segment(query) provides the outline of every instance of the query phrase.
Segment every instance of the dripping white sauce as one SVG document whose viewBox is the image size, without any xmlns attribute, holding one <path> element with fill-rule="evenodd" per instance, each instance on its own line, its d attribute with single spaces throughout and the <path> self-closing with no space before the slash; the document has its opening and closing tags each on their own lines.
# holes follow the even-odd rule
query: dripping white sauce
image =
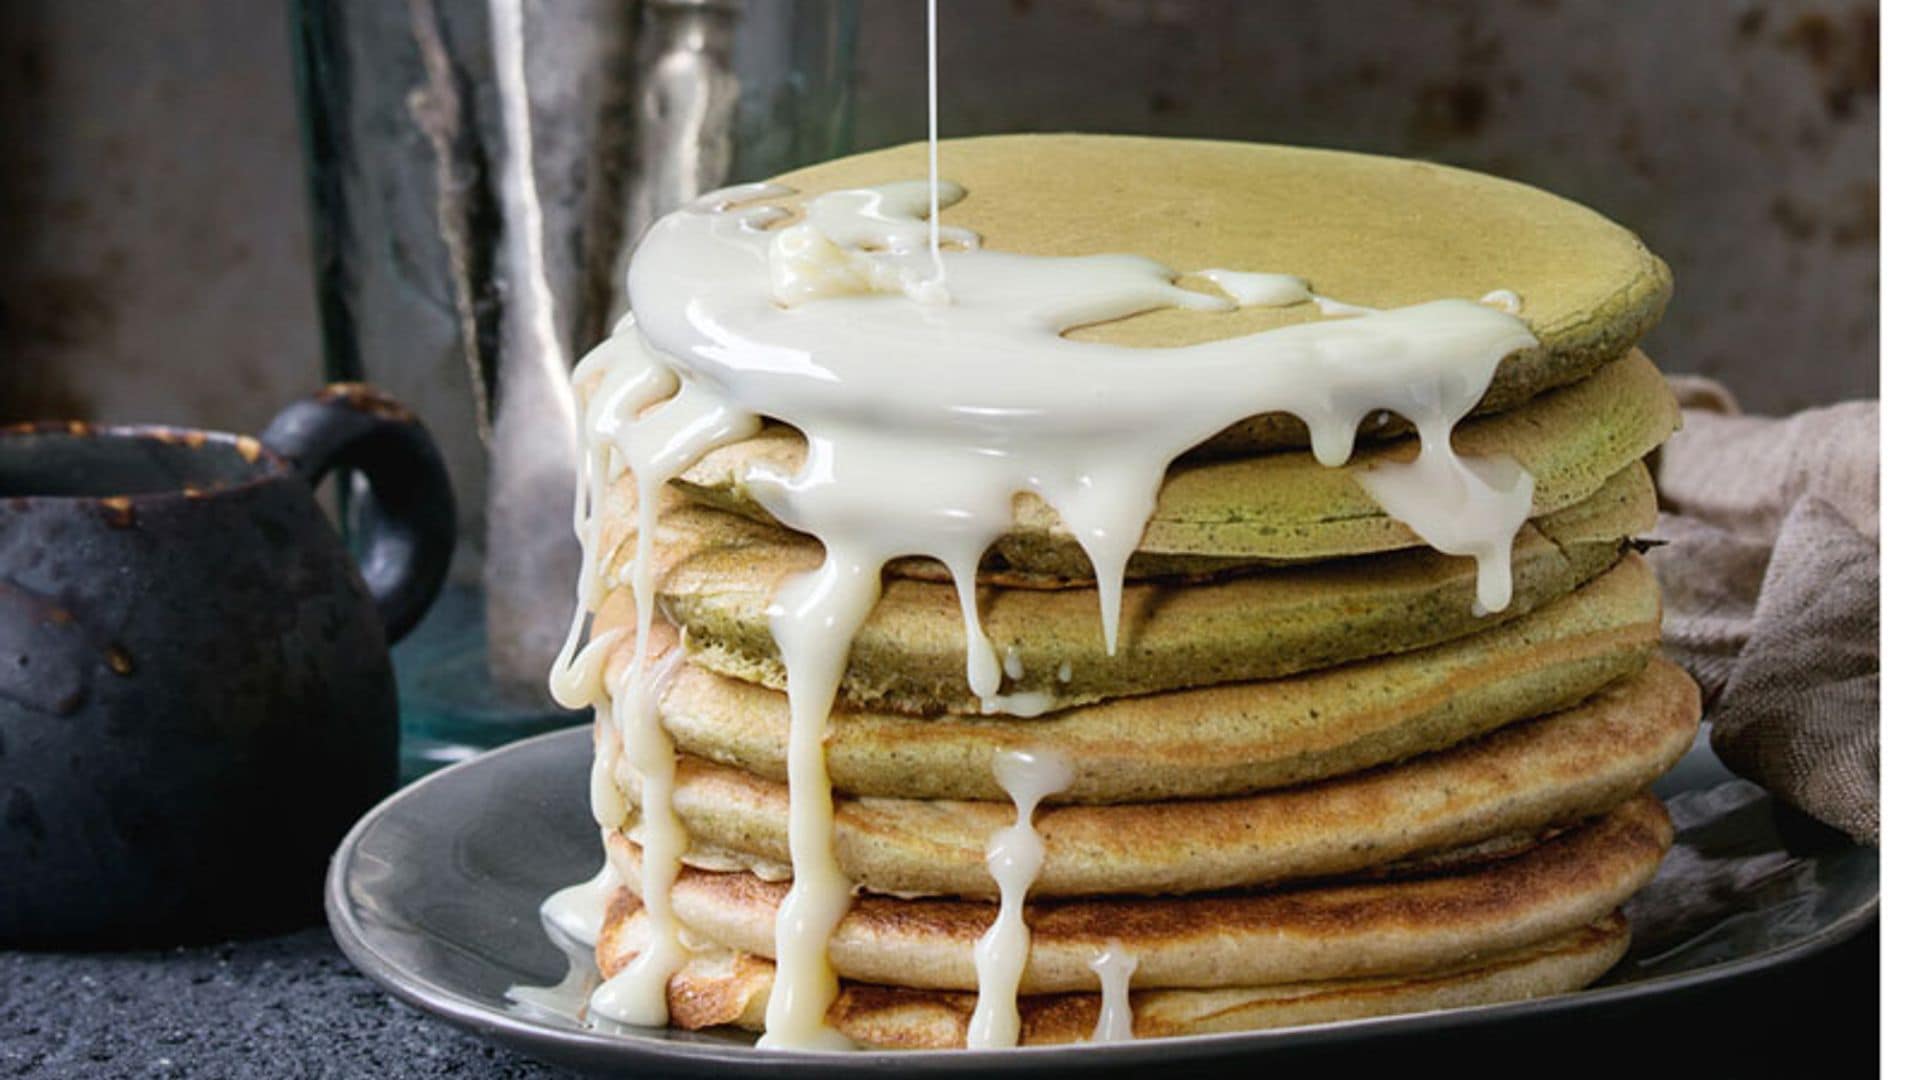
<svg viewBox="0 0 1920 1080">
<path fill-rule="evenodd" d="M 618 688 L 608 695 L 604 666 L 620 635 L 602 635 L 580 648 L 587 620 L 615 586 L 630 589 L 639 626 L 645 627 L 654 607 L 650 551 L 661 486 L 713 448 L 756 432 L 759 418 L 740 414 L 679 380 L 670 367 L 658 362 L 628 319 L 615 333 L 580 362 L 574 376 L 579 412 L 580 463 L 576 491 L 575 531 L 583 552 L 574 622 L 549 679 L 555 700 L 568 707 L 596 706 L 597 722 L 613 724 L 628 759 L 642 779 L 642 896 L 650 926 L 648 951 L 593 994 L 592 1007 L 598 1013 L 629 1024 L 657 1025 L 667 1023 L 667 983 L 687 958 L 668 897 L 686 846 L 685 832 L 671 806 L 674 747 L 658 720 L 658 694 L 674 663 L 656 666 L 657 679 L 643 675 L 644 643 L 632 632 L 636 651 Z M 617 581 L 599 543 L 603 522 L 595 511 L 605 504 L 610 483 L 623 472 L 634 476 L 636 543 L 639 552 Z M 603 829 L 618 829 L 631 808 L 612 782 L 613 762 L 597 749 L 591 791 L 596 820 Z"/>
<path fill-rule="evenodd" d="M 945 266 L 941 248 L 941 229 L 939 220 L 940 198 L 939 194 L 940 176 L 938 145 L 938 0 L 927 0 L 926 21 L 927 54 L 926 59 L 927 92 L 928 200 L 928 247 L 933 263 L 933 275 L 924 288 L 915 298 L 926 302 L 945 303 L 951 301 L 945 287 Z"/>
<path fill-rule="evenodd" d="M 1009 646 L 1000 670 L 980 672 L 977 677 L 970 670 L 970 682 L 981 702 L 981 711 L 989 716 L 1003 713 L 1026 718 L 1040 715 L 1053 710 L 1058 700 L 1044 688 L 1006 693 L 999 692 L 998 687 L 1003 671 L 1006 679 L 1017 680 L 1025 678 L 1025 670 L 1017 646 Z M 989 679 L 996 688 L 985 693 L 979 693 L 978 687 L 986 684 Z M 986 647 L 990 653 L 990 642 Z"/>
<path fill-rule="evenodd" d="M 566 959 L 567 969 L 560 981 L 549 985 L 519 984 L 510 986 L 504 993 L 512 1013 L 550 1022 L 555 1019 L 572 1022 L 597 1031 L 618 1031 L 617 1024 L 592 1012 L 589 1007 L 590 997 L 601 981 L 595 955 L 595 942 L 601 915 L 595 912 L 593 936 L 583 938 L 563 928 L 557 920 L 550 917 L 541 921 L 549 939 Z M 606 873 L 609 894 L 617 885 L 614 873 L 610 869 Z M 590 881 L 571 888 L 578 889 L 594 883 Z M 547 905 L 543 905 L 543 914 L 547 913 Z M 563 890 L 557 897 L 572 890 Z"/>
<path fill-rule="evenodd" d="M 596 749 L 590 775 L 590 807 L 596 823 L 605 831 L 620 829 L 631 810 L 631 805 L 615 780 L 614 761 L 612 755 Z M 611 727 L 611 714 L 596 715 L 595 726 L 601 728 Z"/>
<path fill-rule="evenodd" d="M 975 944 L 974 953 L 978 992 L 967 1035 L 967 1047 L 1010 1047 L 1018 1044 L 1020 1029 L 1017 993 L 1028 959 L 1031 936 L 1025 922 L 1025 897 L 1044 864 L 1045 844 L 1033 825 L 1033 814 L 1041 800 L 1070 786 L 1075 772 L 1067 760 L 1055 753 L 1013 750 L 997 752 L 993 764 L 994 775 L 1015 804 L 1015 824 L 996 831 L 989 839 L 985 854 L 986 864 L 1000 892 L 999 909 L 994 922 Z"/>
<path fill-rule="evenodd" d="M 1534 479 L 1513 458 L 1504 455 L 1467 461 L 1435 448 L 1450 439 L 1451 423 L 1443 426 L 1423 419 L 1415 422 L 1421 438 L 1420 450 L 1412 463 L 1382 463 L 1358 475 L 1360 486 L 1391 516 L 1407 524 L 1436 551 L 1474 558 L 1482 568 L 1473 610 L 1481 615 L 1506 609 L 1511 599 L 1511 575 L 1507 572 L 1488 574 L 1485 566 L 1510 567 L 1513 539 L 1530 515 Z"/>
<path fill-rule="evenodd" d="M 659 703 L 682 663 L 683 653 L 676 647 L 648 668 L 638 650 L 628 666 L 614 704 L 613 720 L 621 734 L 623 754 L 640 780 L 641 899 L 648 922 L 648 948 L 593 993 L 589 1006 L 599 1015 L 632 1025 L 661 1026 L 669 1022 L 668 985 L 674 973 L 684 966 L 689 956 L 671 905 L 671 891 L 686 854 L 689 838 L 672 805 L 676 764 L 676 750 L 658 717 Z M 596 754 L 596 768 L 608 755 Z"/>
<path fill-rule="evenodd" d="M 789 799 L 788 835 L 793 880 L 777 912 L 775 931 L 775 977 L 760 1045 L 792 1049 L 842 1049 L 851 1044 L 826 1024 L 826 1014 L 838 992 L 838 978 L 827 956 L 831 935 L 852 902 L 852 883 L 840 868 L 832 849 L 834 803 L 825 761 L 824 734 L 853 635 L 878 596 L 880 568 L 885 561 L 869 545 L 853 540 L 828 548 L 822 567 L 786 581 L 767 614 L 787 672 L 790 719 L 787 760 Z"/>
<path fill-rule="evenodd" d="M 1506 289 L 1495 289 L 1481 298 L 1480 302 L 1487 305 L 1492 306 L 1509 314 L 1517 315 L 1522 309 L 1522 300 L 1514 291 Z"/>
<path fill-rule="evenodd" d="M 598 873 L 586 881 L 559 890 L 544 901 L 540 909 L 543 920 L 568 941 L 590 946 L 599 934 L 607 904 L 620 882 L 612 863 L 604 860 Z M 573 708 L 593 705 L 596 727 L 610 723 L 604 677 L 607 658 L 619 645 L 633 638 L 631 630 L 600 635 L 579 650 L 570 666 L 556 668 L 549 688 L 555 699 Z M 603 830 L 619 830 L 631 809 L 614 780 L 611 756 L 601 751 L 606 742 L 597 739 L 589 780 L 590 809 L 595 822 Z"/>
<path fill-rule="evenodd" d="M 1315 296 L 1314 301 L 1322 314 L 1330 316 L 1358 316 L 1372 314 L 1379 310 L 1349 303 L 1322 296 Z"/>
<path fill-rule="evenodd" d="M 1053 710 L 1057 704 L 1057 698 L 1046 690 L 1036 689 L 1003 694 L 996 692 L 981 697 L 981 712 L 986 715 L 1006 714 L 1026 718 L 1042 715 Z"/>
<path fill-rule="evenodd" d="M 543 1018 L 556 1017 L 575 1022 L 593 1020 L 587 1009 L 587 1002 L 599 979 L 592 946 L 559 932 L 553 923 L 547 925 L 549 937 L 567 958 L 567 971 L 560 981 L 552 985 L 517 984 L 510 986 L 505 993 L 512 1012 Z"/>
<path fill-rule="evenodd" d="M 1117 941 L 1110 941 L 1089 965 L 1100 981 L 1101 1004 L 1098 1018 L 1091 1037 L 1092 1042 L 1130 1041 L 1133 1037 L 1130 995 L 1130 981 L 1138 965 L 1138 958 Z"/>
<path fill-rule="evenodd" d="M 1211 269 L 1198 272 L 1197 276 L 1212 282 L 1242 307 L 1286 307 L 1305 302 L 1314 298 L 1307 281 L 1294 275 L 1241 272 L 1222 269 Z"/>
<path fill-rule="evenodd" d="M 1506 570 L 1495 535 L 1528 509 L 1528 492 L 1481 476 L 1453 453 L 1448 433 L 1480 398 L 1500 357 L 1534 341 L 1517 319 L 1470 300 L 1443 300 L 1172 349 L 1133 349 L 1061 338 L 1072 327 L 1166 306 L 1226 311 L 1233 301 L 1176 287 L 1172 269 L 1131 255 L 1048 259 L 973 248 L 946 256 L 950 306 L 924 306 L 902 294 L 928 265 L 925 187 L 897 184 L 821 196 L 808 204 L 803 229 L 864 267 L 865 294 L 826 293 L 786 308 L 768 303 L 768 281 L 812 281 L 818 258 L 796 263 L 766 227 L 771 214 L 726 209 L 727 199 L 765 197 L 766 188 L 725 193 L 716 203 L 663 218 L 637 252 L 631 279 L 644 332 L 691 386 L 712 378 L 742 415 L 776 415 L 802 428 L 810 456 L 797 476 L 752 475 L 748 488 L 777 518 L 824 539 L 865 529 L 885 531 L 870 544 L 877 555 L 928 554 L 945 561 L 955 577 L 967 629 L 969 685 L 984 699 L 998 691 L 999 662 L 981 628 L 973 597 L 978 557 L 1008 526 L 1012 492 L 1034 489 L 1054 506 L 1094 562 L 1108 644 L 1115 645 L 1122 570 L 1143 528 L 1166 465 L 1186 448 L 1255 411 L 1287 411 L 1307 420 L 1317 458 L 1331 466 L 1346 461 L 1359 420 L 1381 408 L 1412 419 L 1422 436 L 1421 484 L 1437 481 L 1445 494 L 1386 507 L 1423 537 L 1472 534 L 1447 546 L 1478 558 L 1484 606 L 1500 609 Z M 900 378 L 900 356 L 916 355 L 913 379 Z M 1500 515 L 1477 517 L 1479 502 L 1491 500 Z M 943 198 L 959 198 L 955 184 L 941 184 Z"/>
<path fill-rule="evenodd" d="M 599 935 L 607 905 L 620 884 L 615 870 L 610 862 L 603 862 L 601 869 L 591 879 L 555 892 L 542 903 L 540 910 L 542 918 L 569 941 L 591 946 Z"/>
</svg>

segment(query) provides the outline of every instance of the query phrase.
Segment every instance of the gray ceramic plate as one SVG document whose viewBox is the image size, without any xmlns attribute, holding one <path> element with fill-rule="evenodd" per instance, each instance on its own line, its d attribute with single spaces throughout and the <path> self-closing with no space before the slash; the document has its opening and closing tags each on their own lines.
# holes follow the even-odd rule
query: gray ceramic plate
<svg viewBox="0 0 1920 1080">
<path fill-rule="evenodd" d="M 1029 1074 L 1110 1070 L 1152 1062 L 1158 1068 L 1216 1066 L 1296 1048 L 1587 1009 L 1741 976 L 1833 946 L 1871 922 L 1878 905 L 1879 856 L 1777 807 L 1760 789 L 1727 773 L 1702 743 L 1658 787 L 1674 816 L 1679 838 L 1658 879 L 1629 906 L 1636 936 L 1629 956 L 1597 986 L 1575 994 L 1502 1005 L 1259 1032 L 1146 1041 L 1124 1045 L 1032 1048 L 1014 1051 L 797 1055 L 756 1050 L 744 1036 L 588 1027 L 567 1015 L 593 978 L 589 965 L 554 944 L 541 924 L 538 905 L 553 890 L 596 872 L 601 856 L 585 795 L 590 752 L 589 729 L 580 726 L 516 743 L 426 777 L 375 807 L 346 838 L 331 863 L 326 901 L 333 932 L 350 960 L 401 999 L 516 1049 L 571 1068 L 658 1076 L 723 1075 L 773 1068 L 788 1076 L 836 1076 L 901 1070 L 938 1073 L 982 1069 Z M 551 1010 L 507 997 L 515 987 L 550 987 Z"/>
</svg>

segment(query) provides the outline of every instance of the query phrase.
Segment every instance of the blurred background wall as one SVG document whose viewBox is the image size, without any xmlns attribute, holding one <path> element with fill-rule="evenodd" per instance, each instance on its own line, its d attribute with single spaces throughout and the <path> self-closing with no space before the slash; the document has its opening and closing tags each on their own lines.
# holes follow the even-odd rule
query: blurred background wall
<svg viewBox="0 0 1920 1080">
<path fill-rule="evenodd" d="M 1672 264 L 1679 284 L 1673 308 L 1647 348 L 1668 368 L 1724 378 L 1751 409 L 1775 411 L 1878 391 L 1878 7 L 1844 0 L 1289 0 L 969 0 L 948 3 L 942 23 L 944 133 L 1063 129 L 1169 133 L 1292 142 L 1426 157 L 1513 176 L 1588 203 L 1635 229 Z M 289 31 L 280 5 L 260 0 L 6 0 L 0 21 L 0 417 L 82 416 L 253 428 L 320 378 Z M 865 0 L 858 62 L 854 138 L 863 147 L 914 139 L 923 133 L 921 5 L 915 0 Z"/>
</svg>

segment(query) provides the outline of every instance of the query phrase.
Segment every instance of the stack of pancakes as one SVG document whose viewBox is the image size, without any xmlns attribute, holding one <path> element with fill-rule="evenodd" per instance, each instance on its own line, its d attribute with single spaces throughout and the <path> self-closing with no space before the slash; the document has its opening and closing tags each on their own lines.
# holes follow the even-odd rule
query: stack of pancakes
<svg viewBox="0 0 1920 1080">
<path fill-rule="evenodd" d="M 994 919 L 998 893 L 983 856 L 989 837 L 1015 819 L 992 763 L 1006 749 L 1053 750 L 1073 764 L 1075 780 L 1035 815 L 1047 853 L 1025 914 L 1033 936 L 1020 998 L 1023 1044 L 1087 1039 L 1101 1004 L 1092 958 L 1115 944 L 1137 957 L 1131 999 L 1136 1037 L 1242 1030 L 1567 992 L 1602 976 L 1627 947 L 1620 904 L 1651 878 L 1672 837 L 1662 805 L 1645 791 L 1690 745 L 1699 714 L 1695 686 L 1660 657 L 1657 584 L 1632 543 L 1654 523 L 1654 491 L 1643 460 L 1678 424 L 1666 384 L 1635 346 L 1669 296 L 1667 269 L 1630 234 L 1583 208 L 1527 187 L 1428 164 L 1253 145 L 1034 135 L 945 143 L 942 163 L 969 194 L 943 216 L 998 249 L 1046 254 L 1139 253 L 1189 272 L 1213 267 L 1301 274 L 1319 294 L 1374 308 L 1511 290 L 1539 346 L 1509 357 L 1454 443 L 1464 455 L 1511 455 L 1535 477 L 1534 515 L 1514 545 L 1512 605 L 1476 615 L 1474 562 L 1438 554 L 1373 504 L 1354 477 L 1381 461 L 1409 460 L 1417 446 L 1397 417 L 1373 416 L 1346 467 L 1318 466 L 1292 417 L 1253 416 L 1192 451 L 1170 471 L 1127 578 L 1117 652 L 1107 654 L 1087 561 L 1048 506 L 1026 495 L 981 573 L 984 628 L 1006 662 L 1003 689 L 1043 708 L 1036 716 L 986 715 L 966 684 L 966 639 L 954 588 L 933 561 L 899 560 L 852 649 L 825 749 L 837 801 L 835 853 L 860 892 L 831 945 L 843 989 L 830 1021 L 861 1044 L 895 1047 L 963 1046 L 974 999 L 973 944 Z M 712 454 L 677 481 L 655 537 L 660 609 L 646 652 L 685 660 L 661 683 L 660 718 L 680 750 L 675 802 L 692 842 L 673 905 L 700 948 L 669 988 L 675 1024 L 758 1026 L 771 984 L 775 913 L 787 878 L 784 675 L 765 610 L 782 578 L 819 563 L 819 545 L 776 524 L 747 494 L 749 469 L 792 470 L 806 453 L 801 435 L 773 424 L 760 436 Z M 1139 346 L 1188 344 L 1323 317 L 1310 305 L 1216 313 L 1168 310 L 1074 331 L 1073 336 Z M 611 863 L 629 884 L 611 900 L 597 955 L 609 976 L 645 948 L 634 821 L 606 835 Z M 805 194 L 914 177 L 925 148 L 903 147 L 808 168 L 781 181 Z M 611 569 L 633 557 L 630 480 L 602 511 Z M 595 635 L 634 628 L 632 601 L 619 589 L 595 615 Z M 599 753 L 622 762 L 615 726 L 600 723 Z M 610 776 L 638 806 L 638 780 L 622 763 Z M 613 655 L 614 680 L 637 649 Z"/>
</svg>

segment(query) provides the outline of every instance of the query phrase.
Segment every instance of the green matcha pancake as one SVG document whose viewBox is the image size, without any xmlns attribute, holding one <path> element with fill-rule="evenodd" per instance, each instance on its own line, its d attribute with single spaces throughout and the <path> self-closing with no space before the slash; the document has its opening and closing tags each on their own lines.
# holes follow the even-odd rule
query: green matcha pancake
<svg viewBox="0 0 1920 1080">
<path fill-rule="evenodd" d="M 1652 783 L 1692 744 L 1699 715 L 1699 691 L 1681 669 L 1658 659 L 1645 670 L 1564 711 L 1502 728 L 1478 739 L 1398 764 L 1277 791 L 1236 797 L 1098 806 L 1044 806 L 1034 819 L 1047 853 L 1031 896 L 1149 895 L 1216 891 L 1351 874 L 1370 867 L 1568 825 L 1611 809 Z M 865 891 L 908 896 L 932 894 L 990 899 L 999 894 L 982 856 L 995 832 L 1015 823 L 1014 809 L 1003 797 L 986 801 L 842 798 L 835 809 L 835 854 L 841 868 Z M 692 758 L 681 759 L 673 801 L 692 842 L 689 863 L 714 869 L 746 868 L 787 877 L 787 788 L 783 784 Z M 638 805 L 640 778 L 617 757 L 616 781 Z"/>
<path fill-rule="evenodd" d="M 1257 562 L 1314 560 L 1419 546 L 1423 541 L 1383 512 L 1355 478 L 1381 462 L 1410 460 L 1417 448 L 1412 439 L 1362 448 L 1343 468 L 1323 468 L 1306 450 L 1186 464 L 1170 470 L 1128 573 L 1134 577 L 1200 574 Z M 1541 397 L 1513 411 L 1461 425 L 1453 444 L 1465 456 L 1510 455 L 1534 476 L 1533 516 L 1547 515 L 1590 497 L 1609 478 L 1648 454 L 1679 427 L 1678 406 L 1660 373 L 1638 352 L 1589 378 Z M 711 453 L 676 482 L 680 490 L 700 502 L 770 520 L 748 499 L 744 476 L 763 466 L 788 475 L 798 470 L 806 453 L 805 440 L 791 428 L 776 427 L 751 440 Z M 1085 580 L 1092 575 L 1083 551 L 1050 507 L 1037 496 L 1024 493 L 1014 500 L 1014 525 L 989 554 L 988 569 L 1008 568 L 1022 575 Z M 630 488 L 615 495 L 607 543 L 615 545 L 631 533 Z M 910 560 L 902 568 L 915 576 L 942 577 L 945 570 L 930 560 Z"/>
<path fill-rule="evenodd" d="M 1566 594 L 1616 563 L 1627 539 L 1652 526 L 1655 511 L 1651 481 L 1637 462 L 1584 501 L 1523 527 L 1513 546 L 1513 603 L 1489 617 L 1472 614 L 1476 578 L 1474 562 L 1420 549 L 1236 575 L 1205 583 L 1135 583 L 1124 589 L 1117 653 L 1107 654 L 1094 589 L 981 588 L 980 601 L 984 632 L 1004 654 L 1017 652 L 1020 672 L 1001 691 L 1044 693 L 1051 709 L 1187 687 L 1266 679 L 1436 644 L 1495 626 Z M 675 499 L 664 510 L 657 533 L 658 603 L 668 618 L 682 628 L 690 659 L 711 671 L 773 687 L 784 687 L 784 675 L 766 618 L 766 607 L 785 576 L 818 565 L 821 551 L 812 538 Z M 980 705 L 967 686 L 965 633 L 955 592 L 950 584 L 896 578 L 886 581 L 877 605 L 854 637 L 840 693 L 843 701 L 907 712 L 975 712 Z M 625 602 L 617 590 L 609 605 Z"/>
<path fill-rule="evenodd" d="M 1075 764 L 1075 780 L 1048 803 L 1113 803 L 1238 795 L 1349 773 L 1448 746 L 1503 725 L 1570 706 L 1616 680 L 1639 672 L 1660 642 L 1660 605 L 1657 584 L 1644 560 L 1632 555 L 1584 586 L 1518 619 L 1437 646 L 1285 678 L 1123 698 L 1030 718 L 962 716 L 924 717 L 848 709 L 835 711 L 824 747 L 833 789 L 846 795 L 1005 801 L 991 764 L 997 751 L 1012 748 L 1060 754 Z M 789 715 L 783 694 L 686 663 L 666 683 L 658 714 L 682 754 L 734 767 L 771 781 L 785 781 Z M 655 626 L 652 647 L 657 656 L 678 642 L 678 634 L 663 623 Z M 629 661 L 631 646 L 617 650 L 608 664 L 616 679 Z M 604 634 L 624 627 L 609 619 L 595 628 Z"/>
<path fill-rule="evenodd" d="M 1117 253 L 1147 256 L 1188 275 L 1180 284 L 1211 288 L 1191 273 L 1213 268 L 1300 275 L 1322 296 L 1365 307 L 1397 307 L 1443 298 L 1476 299 L 1501 289 L 1518 295 L 1520 316 L 1540 342 L 1505 359 L 1481 405 L 1488 411 L 1506 409 L 1543 391 L 1579 379 L 1620 356 L 1656 323 L 1672 290 L 1668 268 L 1629 232 L 1585 207 L 1526 185 L 1427 162 L 1248 143 L 1098 135 L 1013 135 L 942 141 L 942 176 L 966 188 L 967 196 L 942 212 L 942 223 L 974 230 L 988 249 L 1057 256 Z M 1076 330 L 1073 337 L 1132 346 L 1175 346 L 1236 336 L 1322 317 L 1312 304 L 1245 309 L 1223 314 L 1165 310 Z M 775 178 L 798 192 L 789 205 L 821 192 L 925 176 L 925 144 L 912 144 L 832 161 Z M 1237 452 L 1305 444 L 1304 428 L 1291 418 L 1270 415 L 1236 425 L 1209 444 L 1212 450 Z"/>
</svg>

